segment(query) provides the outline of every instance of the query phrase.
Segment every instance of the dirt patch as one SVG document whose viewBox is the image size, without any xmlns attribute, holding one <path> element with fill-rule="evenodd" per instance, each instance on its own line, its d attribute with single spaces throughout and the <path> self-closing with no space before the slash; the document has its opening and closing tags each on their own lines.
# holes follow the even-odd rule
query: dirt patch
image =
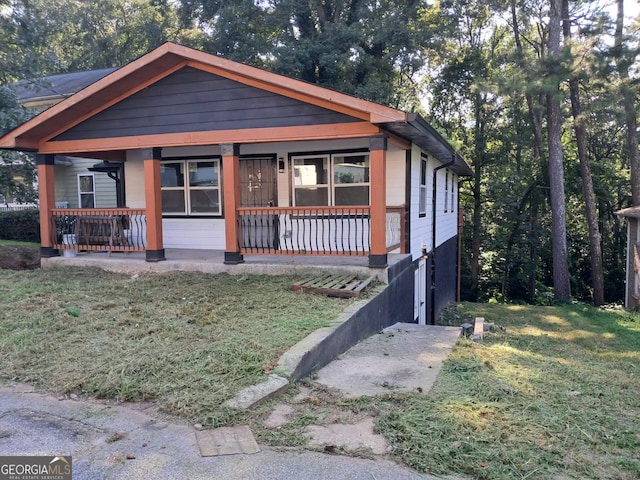
<svg viewBox="0 0 640 480">
<path fill-rule="evenodd" d="M 0 269 L 21 270 L 26 270 L 35 269 L 40 267 L 40 253 L 38 247 L 18 246 L 0 246 Z"/>
</svg>

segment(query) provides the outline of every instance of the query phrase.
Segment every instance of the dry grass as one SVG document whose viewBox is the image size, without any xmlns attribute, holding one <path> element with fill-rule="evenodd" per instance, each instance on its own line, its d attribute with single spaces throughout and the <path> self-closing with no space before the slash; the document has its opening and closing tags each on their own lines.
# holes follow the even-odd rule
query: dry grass
<svg viewBox="0 0 640 480">
<path fill-rule="evenodd" d="M 481 315 L 499 328 L 486 335 L 483 343 L 461 340 L 453 350 L 430 394 L 391 394 L 370 398 L 346 399 L 312 382 L 307 385 L 309 396 L 302 402 L 294 400 L 295 391 L 278 400 L 292 406 L 291 423 L 275 429 L 261 429 L 259 424 L 269 413 L 268 405 L 255 412 L 254 429 L 262 442 L 278 445 L 305 445 L 305 428 L 310 424 L 325 425 L 337 422 L 354 423 L 363 415 L 374 416 L 377 430 L 388 438 L 397 459 L 422 472 L 459 475 L 476 479 L 539 479 L 543 480 L 594 479 L 613 479 L 628 480 L 640 478 L 640 383 L 638 379 L 640 364 L 640 316 L 620 310 L 605 311 L 582 305 L 545 307 L 463 304 L 458 309 L 455 325 Z"/>
<path fill-rule="evenodd" d="M 604 311 L 581 305 L 558 307 L 531 307 L 464 304 L 457 309 L 462 318 L 480 316 L 502 328 L 486 336 L 483 344 L 461 341 L 454 350 L 430 395 L 426 398 L 415 395 L 397 398 L 400 408 L 381 417 L 377 427 L 392 440 L 397 455 L 414 468 L 435 473 L 464 473 L 480 479 L 552 479 L 581 478 L 634 479 L 640 477 L 640 383 L 637 376 L 640 363 L 640 319 L 638 315 L 622 311 Z"/>
<path fill-rule="evenodd" d="M 0 270 L 0 374 L 7 380 L 26 382 L 45 390 L 129 401 L 153 400 L 165 411 L 207 426 L 217 426 L 233 422 L 239 413 L 222 407 L 222 403 L 243 388 L 263 380 L 283 352 L 313 330 L 330 322 L 350 302 L 289 291 L 293 277 L 212 275 L 192 273 L 141 275 L 135 279 L 94 269 L 78 269 L 66 267 L 18 272 Z"/>
</svg>

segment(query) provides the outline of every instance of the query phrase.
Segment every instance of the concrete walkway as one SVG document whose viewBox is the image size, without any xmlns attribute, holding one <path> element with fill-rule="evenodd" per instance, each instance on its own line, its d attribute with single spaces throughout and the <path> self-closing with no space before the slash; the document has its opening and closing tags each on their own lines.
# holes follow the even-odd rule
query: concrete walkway
<svg viewBox="0 0 640 480">
<path fill-rule="evenodd" d="M 72 455 L 74 480 L 126 479 L 131 480 L 219 479 L 224 480 L 279 480 L 283 479 L 332 480 L 390 480 L 433 479 L 387 460 L 372 460 L 297 450 L 278 450 L 262 446 L 260 453 L 205 457 L 201 456 L 196 441 L 194 428 L 187 424 L 160 418 L 146 411 L 129 407 L 76 399 L 58 399 L 50 395 L 37 393 L 23 385 L 0 387 L 0 451 L 2 455 Z"/>
<path fill-rule="evenodd" d="M 317 372 L 316 382 L 338 389 L 347 397 L 370 396 L 394 392 L 428 392 L 435 381 L 444 361 L 461 334 L 461 329 L 457 327 L 425 326 L 406 323 L 398 323 L 362 341 Z"/>
</svg>

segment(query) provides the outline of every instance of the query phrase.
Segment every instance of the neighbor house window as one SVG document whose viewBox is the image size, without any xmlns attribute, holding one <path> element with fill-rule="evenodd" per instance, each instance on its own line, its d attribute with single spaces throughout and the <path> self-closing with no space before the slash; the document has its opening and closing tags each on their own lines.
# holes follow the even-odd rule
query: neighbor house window
<svg viewBox="0 0 640 480">
<path fill-rule="evenodd" d="M 419 217 L 425 217 L 427 208 L 427 159 L 423 157 L 421 159 L 420 177 L 419 196 Z"/>
<path fill-rule="evenodd" d="M 94 174 L 78 174 L 78 204 L 80 208 L 95 208 L 95 189 Z"/>
<path fill-rule="evenodd" d="M 340 153 L 340 154 L 304 156 L 297 156 L 292 158 L 293 192 L 293 200 L 295 206 L 368 205 L 370 196 L 370 176 L 369 153 L 348 154 Z"/>
<path fill-rule="evenodd" d="M 219 176 L 220 172 L 220 159 L 206 159 L 190 160 L 166 160 L 161 163 L 161 186 L 163 214 L 172 215 L 221 215 L 221 209 Z"/>
</svg>

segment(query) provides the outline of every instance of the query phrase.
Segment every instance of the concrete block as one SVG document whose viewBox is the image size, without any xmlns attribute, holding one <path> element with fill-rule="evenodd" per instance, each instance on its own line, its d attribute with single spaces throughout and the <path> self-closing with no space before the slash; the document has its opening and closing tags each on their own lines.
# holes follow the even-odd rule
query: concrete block
<svg viewBox="0 0 640 480">
<path fill-rule="evenodd" d="M 289 383 L 288 379 L 275 375 L 270 375 L 265 382 L 248 387 L 237 394 L 234 398 L 227 401 L 225 405 L 233 408 L 244 409 L 249 409 L 287 390 Z"/>
</svg>

